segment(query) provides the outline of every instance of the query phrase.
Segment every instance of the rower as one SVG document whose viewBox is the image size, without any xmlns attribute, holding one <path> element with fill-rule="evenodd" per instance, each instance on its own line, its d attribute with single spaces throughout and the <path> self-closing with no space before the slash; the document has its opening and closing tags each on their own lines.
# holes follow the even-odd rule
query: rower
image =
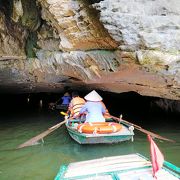
<svg viewBox="0 0 180 180">
<path fill-rule="evenodd" d="M 105 118 L 103 117 L 103 113 L 104 115 L 106 111 L 101 102 L 102 101 L 102 97 L 94 90 L 92 91 L 84 97 L 87 101 L 80 111 L 80 114 L 87 113 L 86 117 L 86 121 L 84 122 L 105 122 Z"/>
</svg>

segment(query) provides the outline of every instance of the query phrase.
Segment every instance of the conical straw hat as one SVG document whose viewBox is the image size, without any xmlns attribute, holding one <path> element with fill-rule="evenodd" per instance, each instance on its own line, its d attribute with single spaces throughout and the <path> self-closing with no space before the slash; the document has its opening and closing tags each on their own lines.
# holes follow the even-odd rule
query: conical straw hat
<svg viewBox="0 0 180 180">
<path fill-rule="evenodd" d="M 92 91 L 84 97 L 87 101 L 101 101 L 102 99 L 102 97 L 94 90 Z"/>
</svg>

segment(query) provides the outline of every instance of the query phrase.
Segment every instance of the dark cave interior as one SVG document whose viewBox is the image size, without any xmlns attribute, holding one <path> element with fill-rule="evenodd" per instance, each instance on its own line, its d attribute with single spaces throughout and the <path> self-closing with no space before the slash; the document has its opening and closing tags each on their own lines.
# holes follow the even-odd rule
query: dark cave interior
<svg viewBox="0 0 180 180">
<path fill-rule="evenodd" d="M 152 118 L 152 116 L 160 117 L 161 120 L 167 120 L 168 122 L 168 117 L 175 117 L 176 120 L 178 120 L 179 113 L 176 113 L 164 110 L 153 103 L 154 99 L 155 100 L 159 98 L 143 96 L 133 92 L 123 93 L 118 94 L 104 91 L 96 91 L 103 97 L 103 101 L 111 114 L 117 117 L 122 114 L 124 119 L 128 119 L 132 122 L 147 121 Z M 21 94 L 8 94 L 2 93 L 4 94 L 0 94 L 1 102 L 0 109 L 1 107 L 0 115 L 0 119 L 2 119 L 1 117 L 10 115 L 18 113 L 29 113 L 41 110 L 42 111 L 50 112 L 51 110 L 48 109 L 48 104 L 51 102 L 55 102 L 59 100 L 63 95 L 62 93 L 43 93 Z M 84 97 L 90 91 L 79 91 L 79 96 Z M 54 110 L 54 113 L 60 114 L 58 110 Z M 40 106 L 40 100 L 42 100 L 42 106 Z M 57 103 L 61 103 L 61 99 L 60 101 Z"/>
</svg>

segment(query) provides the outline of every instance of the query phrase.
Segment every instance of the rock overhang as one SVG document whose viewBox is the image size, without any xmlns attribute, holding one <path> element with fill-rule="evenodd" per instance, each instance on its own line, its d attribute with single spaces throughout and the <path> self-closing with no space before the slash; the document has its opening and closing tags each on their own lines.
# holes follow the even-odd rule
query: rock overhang
<svg viewBox="0 0 180 180">
<path fill-rule="evenodd" d="M 178 44 L 180 44 L 179 10 L 174 5 L 180 2 L 174 0 L 171 4 L 165 0 L 163 5 L 160 1 L 136 2 L 132 0 L 129 3 L 122 0 L 113 2 L 108 0 L 100 1 L 91 1 L 91 3 L 85 3 L 85 1 L 76 1 L 68 0 L 64 1 L 50 0 L 44 1 L 38 0 L 37 6 L 41 11 L 41 26 L 38 19 L 34 21 L 33 28 L 21 28 L 18 22 L 9 22 L 12 27 L 19 25 L 14 34 L 18 35 L 18 38 L 9 33 L 5 16 L 1 16 L 1 37 L 4 37 L 1 46 L 0 59 L 1 89 L 9 89 L 9 91 L 26 92 L 55 91 L 63 90 L 66 85 L 74 87 L 87 88 L 96 88 L 118 93 L 125 92 L 134 91 L 142 95 L 159 97 L 180 100 L 180 52 Z M 35 57 L 30 57 L 26 50 L 29 47 L 34 53 Z M 22 40 L 21 44 L 16 41 L 19 37 L 18 32 L 23 32 Z M 27 38 L 31 36 L 30 42 L 27 48 Z M 35 32 L 37 38 L 32 38 L 31 34 Z M 12 51 L 17 48 L 19 51 Z M 21 17 L 21 13 L 18 13 L 19 17 Z M 33 45 L 32 41 L 37 41 Z M 141 12 L 144 8 L 146 11 Z"/>
</svg>

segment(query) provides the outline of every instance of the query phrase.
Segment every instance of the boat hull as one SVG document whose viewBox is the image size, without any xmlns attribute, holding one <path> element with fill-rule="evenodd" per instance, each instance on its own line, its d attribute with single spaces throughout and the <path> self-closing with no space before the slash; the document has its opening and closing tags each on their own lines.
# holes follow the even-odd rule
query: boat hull
<svg viewBox="0 0 180 180">
<path fill-rule="evenodd" d="M 68 108 L 68 106 L 64 105 L 56 105 L 55 108 L 57 110 L 67 110 Z"/>
<path fill-rule="evenodd" d="M 67 129 L 69 133 L 69 134 L 72 138 L 73 139 L 80 144 L 105 144 L 118 143 L 124 141 L 133 140 L 134 133 L 129 130 L 127 126 L 126 128 L 123 124 L 123 130 L 121 132 L 106 134 L 89 134 L 81 133 L 66 124 Z"/>
<path fill-rule="evenodd" d="M 152 174 L 152 165 L 150 161 L 148 159 L 143 156 L 139 154 L 129 154 L 127 155 L 115 156 L 107 157 L 85 161 L 71 163 L 68 165 L 62 165 L 56 177 L 55 176 L 55 180 L 85 180 L 89 179 L 100 180 L 128 180 L 143 180 L 154 180 L 154 178 Z M 180 171 L 179 168 L 172 164 L 168 166 L 164 163 L 163 167 L 159 171 L 156 175 L 158 180 L 179 180 L 180 177 L 179 174 Z"/>
</svg>

